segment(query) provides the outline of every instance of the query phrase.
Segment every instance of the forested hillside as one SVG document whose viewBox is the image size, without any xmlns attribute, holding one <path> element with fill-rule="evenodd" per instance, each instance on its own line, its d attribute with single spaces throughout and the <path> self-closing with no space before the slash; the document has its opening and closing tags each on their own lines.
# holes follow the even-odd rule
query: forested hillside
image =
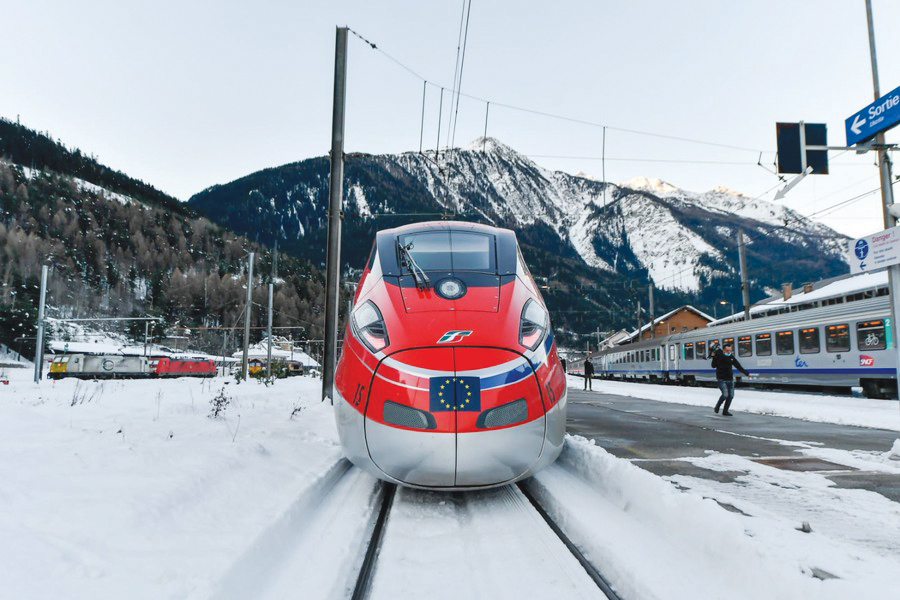
<svg viewBox="0 0 900 600">
<path fill-rule="evenodd" d="M 94 157 L 83 154 L 80 149 L 69 150 L 61 142 L 54 140 L 49 133 L 40 133 L 0 117 L 0 156 L 8 161 L 30 169 L 68 175 L 92 183 L 109 191 L 140 199 L 144 203 L 170 210 L 177 214 L 188 215 L 194 214 L 186 205 L 147 184 L 100 164 Z"/>
<path fill-rule="evenodd" d="M 177 204 L 172 210 L 162 194 L 126 196 L 127 191 L 141 192 L 140 186 L 120 179 L 115 194 L 48 168 L 24 168 L 6 158 L 0 161 L 0 342 L 28 356 L 33 354 L 41 265 L 51 265 L 47 300 L 49 317 L 160 316 L 166 323 L 154 331 L 157 340 L 176 332 L 175 326 L 194 328 L 193 339 L 211 350 L 222 350 L 223 332 L 216 328 L 199 337 L 196 329 L 241 326 L 246 292 L 247 252 L 257 252 L 254 300 L 254 327 L 266 325 L 267 288 L 261 284 L 270 280 L 273 252 L 225 231 L 205 219 L 193 217 Z M 278 276 L 274 301 L 276 326 L 304 328 L 289 330 L 295 337 L 320 338 L 324 302 L 323 279 L 319 271 L 296 259 L 282 255 L 278 260 Z M 71 163 L 49 161 L 65 169 Z M 47 139 L 39 135 L 40 146 L 47 146 Z M 70 157 L 82 156 L 76 151 Z"/>
</svg>

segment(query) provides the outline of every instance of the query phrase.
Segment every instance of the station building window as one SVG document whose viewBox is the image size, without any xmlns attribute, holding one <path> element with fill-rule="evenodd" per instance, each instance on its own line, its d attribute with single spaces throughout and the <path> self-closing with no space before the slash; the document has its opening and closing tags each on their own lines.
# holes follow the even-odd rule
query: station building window
<svg viewBox="0 0 900 600">
<path fill-rule="evenodd" d="M 793 331 L 781 331 L 776 333 L 776 351 L 778 355 L 790 355 L 794 354 L 794 336 Z"/>
<path fill-rule="evenodd" d="M 757 356 L 770 356 L 772 353 L 772 341 L 770 333 L 763 333 L 759 334 L 756 334 L 756 352 Z"/>
<path fill-rule="evenodd" d="M 738 339 L 738 356 L 745 357 L 752 356 L 752 337 L 748 335 L 746 336 L 740 336 Z"/>
<path fill-rule="evenodd" d="M 875 320 L 857 323 L 857 346 L 859 351 L 882 350 L 886 349 L 886 338 L 885 325 L 883 320 Z"/>
<path fill-rule="evenodd" d="M 825 326 L 826 346 L 826 352 L 846 352 L 850 351 L 850 341 L 849 328 L 847 324 L 836 324 Z"/>
<path fill-rule="evenodd" d="M 814 327 L 810 328 L 804 328 L 799 331 L 799 339 L 800 353 L 805 354 L 816 353 L 820 352 L 820 335 L 818 327 Z"/>
</svg>

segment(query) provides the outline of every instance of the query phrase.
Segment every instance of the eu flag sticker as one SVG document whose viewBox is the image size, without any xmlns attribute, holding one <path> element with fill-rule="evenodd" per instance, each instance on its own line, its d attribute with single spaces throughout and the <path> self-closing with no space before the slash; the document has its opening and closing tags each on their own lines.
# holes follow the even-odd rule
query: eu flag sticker
<svg viewBox="0 0 900 600">
<path fill-rule="evenodd" d="M 453 411 L 480 411 L 480 377 L 441 376 L 430 378 L 430 412 Z"/>
</svg>

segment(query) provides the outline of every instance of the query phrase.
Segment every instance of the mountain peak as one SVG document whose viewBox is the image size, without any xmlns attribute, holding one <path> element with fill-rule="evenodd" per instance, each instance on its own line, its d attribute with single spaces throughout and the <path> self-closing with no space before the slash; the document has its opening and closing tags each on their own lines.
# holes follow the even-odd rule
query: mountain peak
<svg viewBox="0 0 900 600">
<path fill-rule="evenodd" d="M 734 196 L 741 197 L 746 197 L 746 195 L 740 192 L 724 186 L 718 186 L 711 190 L 711 193 L 715 193 Z"/>
<path fill-rule="evenodd" d="M 634 178 L 621 186 L 635 190 L 651 192 L 656 195 L 664 196 L 673 195 L 681 191 L 680 189 L 658 178 L 649 178 L 641 176 Z"/>
<path fill-rule="evenodd" d="M 470 151 L 483 151 L 487 153 L 495 153 L 503 155 L 514 155 L 518 156 L 518 153 L 512 148 L 504 144 L 495 138 L 491 137 L 479 137 L 469 143 L 465 150 Z"/>
</svg>

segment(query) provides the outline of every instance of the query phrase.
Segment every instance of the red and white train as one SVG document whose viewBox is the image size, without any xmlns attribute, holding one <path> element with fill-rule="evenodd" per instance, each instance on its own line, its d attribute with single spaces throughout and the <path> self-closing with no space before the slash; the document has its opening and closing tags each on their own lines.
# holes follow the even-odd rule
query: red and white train
<svg viewBox="0 0 900 600">
<path fill-rule="evenodd" d="M 50 379 L 60 379 L 64 377 L 74 377 L 84 379 L 147 378 L 195 377 L 212 377 L 216 375 L 216 365 L 214 361 L 207 359 L 138 356 L 111 354 L 100 355 L 80 354 L 63 354 L 55 357 L 51 363 L 48 375 Z"/>
<path fill-rule="evenodd" d="M 427 489 L 462 490 L 502 486 L 528 477 L 557 459 L 564 441 L 567 399 L 565 378 L 556 350 L 547 309 L 524 262 L 513 231 L 464 222 L 425 222 L 379 232 L 357 290 L 335 375 L 334 400 L 338 430 L 345 453 L 353 463 L 384 480 L 411 487 Z"/>
</svg>

